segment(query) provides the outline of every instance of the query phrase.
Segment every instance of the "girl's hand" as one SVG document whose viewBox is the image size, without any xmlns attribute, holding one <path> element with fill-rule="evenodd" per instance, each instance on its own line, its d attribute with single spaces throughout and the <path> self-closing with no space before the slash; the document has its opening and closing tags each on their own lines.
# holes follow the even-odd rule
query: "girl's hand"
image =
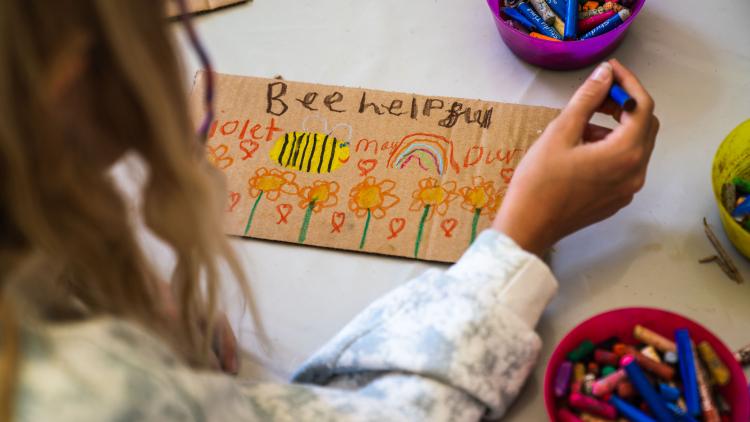
<svg viewBox="0 0 750 422">
<path fill-rule="evenodd" d="M 546 129 L 540 138 L 530 149 L 516 170 L 501 207 L 493 223 L 493 227 L 511 237 L 523 248 L 540 255 L 562 238 L 582 228 L 607 218 L 631 202 L 634 195 L 644 185 L 648 163 L 660 124 L 653 113 L 655 103 L 634 75 L 615 59 L 600 65 L 577 91 L 562 112 Z M 638 103 L 632 112 L 622 112 L 607 96 L 613 81 L 617 81 Z M 596 111 L 612 115 L 620 124 L 612 130 L 588 122 Z"/>
</svg>

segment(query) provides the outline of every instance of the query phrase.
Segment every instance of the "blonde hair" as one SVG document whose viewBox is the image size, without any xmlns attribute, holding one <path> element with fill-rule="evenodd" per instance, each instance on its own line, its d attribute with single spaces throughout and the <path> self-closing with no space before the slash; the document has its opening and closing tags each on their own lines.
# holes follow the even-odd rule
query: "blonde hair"
<svg viewBox="0 0 750 422">
<path fill-rule="evenodd" d="M 0 147 L 0 374 L 0 420 L 11 420 L 23 323 L 33 308 L 37 319 L 51 321 L 107 315 L 131 320 L 165 338 L 190 365 L 207 366 L 210 336 L 200 336 L 199 316 L 215 314 L 219 266 L 227 263 L 249 296 L 240 268 L 222 231 L 220 217 L 225 195 L 215 170 L 204 159 L 204 150 L 191 125 L 180 70 L 161 3 L 150 0 L 0 0 Z M 139 246 L 129 218 L 127 206 L 106 172 L 107 162 L 127 151 L 137 154 L 148 167 L 148 179 L 144 187 L 142 212 L 145 225 L 172 248 L 178 261 L 171 284 L 179 310 L 179 329 L 170 329 L 159 296 L 159 279 Z M 55 74 L 73 74 L 69 87 L 54 78 Z M 79 69 L 68 59 L 80 50 L 83 61 Z"/>
</svg>

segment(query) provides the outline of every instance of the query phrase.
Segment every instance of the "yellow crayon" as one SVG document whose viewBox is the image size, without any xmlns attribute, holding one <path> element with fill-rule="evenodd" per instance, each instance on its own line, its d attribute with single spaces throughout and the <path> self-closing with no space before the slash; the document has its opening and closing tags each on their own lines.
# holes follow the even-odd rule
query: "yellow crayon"
<svg viewBox="0 0 750 422">
<path fill-rule="evenodd" d="M 697 349 L 703 362 L 704 362 L 714 382 L 720 386 L 724 386 L 729 383 L 731 376 L 729 371 L 708 342 L 704 341 L 698 344 Z"/>
</svg>

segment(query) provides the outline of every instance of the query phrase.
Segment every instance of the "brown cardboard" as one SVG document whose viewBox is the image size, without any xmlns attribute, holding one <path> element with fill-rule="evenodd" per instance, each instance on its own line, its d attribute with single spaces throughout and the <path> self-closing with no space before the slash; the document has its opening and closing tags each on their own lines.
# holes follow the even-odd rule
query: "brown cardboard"
<svg viewBox="0 0 750 422">
<path fill-rule="evenodd" d="M 208 11 L 234 4 L 245 2 L 249 0 L 185 0 L 186 2 L 187 10 L 191 13 L 195 13 Z M 174 17 L 180 15 L 179 7 L 177 7 L 177 1 L 167 1 L 167 17 Z"/>
<path fill-rule="evenodd" d="M 400 93 L 216 74 L 216 119 L 210 127 L 207 146 L 209 159 L 227 175 L 229 191 L 225 225 L 227 234 L 413 258 L 421 259 L 453 263 L 469 245 L 475 220 L 477 233 L 489 226 L 516 167 L 524 153 L 559 111 L 551 108 Z M 202 121 L 205 72 L 198 72 L 191 98 L 194 122 Z M 280 163 L 298 168 L 292 169 L 278 164 L 278 153 L 287 148 L 293 150 L 296 143 L 297 157 L 285 150 Z M 331 137 L 339 141 L 331 161 Z M 341 148 L 341 142 L 349 142 L 349 158 L 345 158 L 346 147 Z M 255 210 L 248 233 L 244 234 L 254 206 Z M 424 223 L 417 251 L 417 241 L 423 216 Z M 370 212 L 365 241 L 361 241 Z M 330 164 L 333 172 L 325 173 Z"/>
</svg>

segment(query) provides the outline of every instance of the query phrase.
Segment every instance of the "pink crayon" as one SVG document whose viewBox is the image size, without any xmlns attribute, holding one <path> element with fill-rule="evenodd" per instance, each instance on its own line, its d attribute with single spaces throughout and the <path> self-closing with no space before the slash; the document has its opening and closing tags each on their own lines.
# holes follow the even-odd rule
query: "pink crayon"
<svg viewBox="0 0 750 422">
<path fill-rule="evenodd" d="M 582 422 L 582 420 L 569 410 L 565 408 L 560 408 L 557 413 L 558 421 L 563 422 Z"/>
<path fill-rule="evenodd" d="M 608 394 L 612 392 L 622 380 L 626 377 L 626 373 L 622 368 L 605 377 L 596 381 L 593 385 L 592 392 L 595 396 L 600 397 Z"/>
<path fill-rule="evenodd" d="M 612 10 L 606 12 L 583 19 L 578 21 L 578 33 L 584 33 L 589 31 L 595 27 L 606 21 L 610 18 L 616 14 L 616 12 Z"/>
<path fill-rule="evenodd" d="M 569 397 L 569 404 L 573 407 L 585 412 L 591 413 L 607 419 L 615 419 L 617 412 L 613 406 L 607 403 L 579 393 L 572 393 Z"/>
</svg>

